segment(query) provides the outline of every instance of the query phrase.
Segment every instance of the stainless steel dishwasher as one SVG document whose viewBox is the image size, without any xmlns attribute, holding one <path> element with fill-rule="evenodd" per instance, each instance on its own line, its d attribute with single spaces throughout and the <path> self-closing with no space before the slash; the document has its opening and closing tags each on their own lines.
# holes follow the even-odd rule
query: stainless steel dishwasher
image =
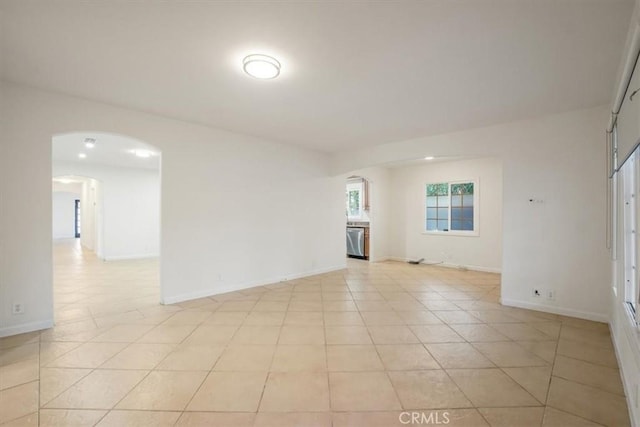
<svg viewBox="0 0 640 427">
<path fill-rule="evenodd" d="M 364 228 L 360 227 L 347 227 L 346 230 L 347 256 L 361 257 L 365 257 L 364 248 L 364 238 L 365 240 Z"/>
</svg>

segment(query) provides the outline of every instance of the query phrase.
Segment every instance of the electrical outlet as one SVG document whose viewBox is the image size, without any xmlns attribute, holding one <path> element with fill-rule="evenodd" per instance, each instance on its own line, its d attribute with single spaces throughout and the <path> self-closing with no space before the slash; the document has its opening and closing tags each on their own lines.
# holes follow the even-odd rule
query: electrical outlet
<svg viewBox="0 0 640 427">
<path fill-rule="evenodd" d="M 549 290 L 546 290 L 546 298 L 549 300 L 555 300 L 555 290 L 551 289 L 547 289 Z"/>
<path fill-rule="evenodd" d="M 532 296 L 538 298 L 540 298 L 542 295 L 542 293 L 540 289 L 538 288 L 533 288 L 532 291 Z"/>
<path fill-rule="evenodd" d="M 13 303 L 12 308 L 12 313 L 13 315 L 24 314 L 24 304 L 22 303 Z"/>
</svg>

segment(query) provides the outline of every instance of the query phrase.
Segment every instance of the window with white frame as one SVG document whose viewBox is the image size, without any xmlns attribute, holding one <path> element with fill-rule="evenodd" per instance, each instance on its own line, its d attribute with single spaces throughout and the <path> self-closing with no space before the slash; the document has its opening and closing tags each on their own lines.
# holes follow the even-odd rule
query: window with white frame
<svg viewBox="0 0 640 427">
<path fill-rule="evenodd" d="M 638 217 L 637 219 L 638 207 L 637 192 L 640 179 L 640 173 L 638 165 L 640 152 L 637 150 L 622 166 L 620 171 L 622 174 L 623 211 L 624 261 L 625 301 L 633 320 L 637 323 L 640 319 L 637 312 L 638 307 L 640 287 L 638 283 L 637 264 L 638 266 L 638 242 L 637 235 Z"/>
<path fill-rule="evenodd" d="M 436 233 L 445 232 L 463 235 L 478 235 L 478 185 L 476 181 L 469 181 L 432 183 L 426 184 L 425 229 L 426 233 Z"/>
<path fill-rule="evenodd" d="M 362 180 L 357 182 L 348 182 L 346 188 L 346 206 L 347 216 L 349 220 L 356 219 L 361 219 L 362 217 L 364 196 L 363 192 L 364 188 Z"/>
</svg>

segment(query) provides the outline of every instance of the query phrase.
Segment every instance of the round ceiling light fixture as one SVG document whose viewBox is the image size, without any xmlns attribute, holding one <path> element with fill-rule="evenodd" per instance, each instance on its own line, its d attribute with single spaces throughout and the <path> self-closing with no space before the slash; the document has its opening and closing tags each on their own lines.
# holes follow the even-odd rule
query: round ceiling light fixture
<svg viewBox="0 0 640 427">
<path fill-rule="evenodd" d="M 274 58 L 266 55 L 258 54 L 247 55 L 243 60 L 243 68 L 246 73 L 254 78 L 263 79 L 272 79 L 277 77 L 280 73 L 281 63 Z"/>
</svg>

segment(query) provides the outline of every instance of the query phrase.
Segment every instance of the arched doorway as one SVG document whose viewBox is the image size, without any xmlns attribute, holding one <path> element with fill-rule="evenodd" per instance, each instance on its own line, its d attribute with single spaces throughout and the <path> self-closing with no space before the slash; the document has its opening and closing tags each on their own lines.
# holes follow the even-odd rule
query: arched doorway
<svg viewBox="0 0 640 427">
<path fill-rule="evenodd" d="M 53 136 L 52 141 L 52 156 L 53 194 L 52 203 L 54 286 L 54 316 L 58 326 L 67 323 L 80 324 L 91 321 L 100 326 L 123 316 L 130 318 L 140 316 L 139 310 L 158 305 L 161 299 L 159 280 L 160 245 L 160 151 L 152 146 L 127 136 L 97 132 L 74 132 Z M 68 227 L 72 201 L 74 228 Z"/>
</svg>

